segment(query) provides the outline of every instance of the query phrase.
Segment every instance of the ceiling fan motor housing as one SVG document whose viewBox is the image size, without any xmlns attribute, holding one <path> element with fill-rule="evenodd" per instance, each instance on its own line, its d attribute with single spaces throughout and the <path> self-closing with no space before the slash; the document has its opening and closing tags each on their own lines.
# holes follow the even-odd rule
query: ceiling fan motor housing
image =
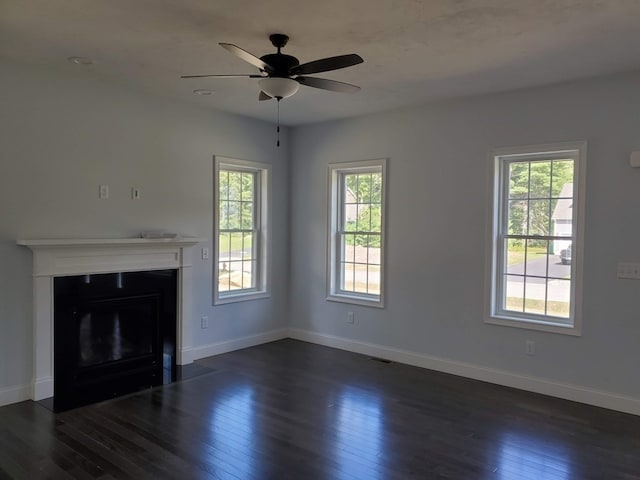
<svg viewBox="0 0 640 480">
<path fill-rule="evenodd" d="M 279 53 L 268 54 L 261 57 L 261 60 L 273 67 L 274 71 L 273 72 L 269 72 L 270 76 L 279 77 L 288 77 L 290 69 L 300 64 L 297 58 L 290 55 Z"/>
</svg>

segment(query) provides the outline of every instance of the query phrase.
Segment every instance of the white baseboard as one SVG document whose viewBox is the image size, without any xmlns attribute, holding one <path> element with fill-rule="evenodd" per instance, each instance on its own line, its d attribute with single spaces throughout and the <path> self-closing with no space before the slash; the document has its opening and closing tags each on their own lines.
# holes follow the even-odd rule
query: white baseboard
<svg viewBox="0 0 640 480">
<path fill-rule="evenodd" d="M 291 338 L 389 360 L 433 370 L 560 398 L 637 415 L 640 415 L 640 399 L 594 389 L 582 386 L 551 381 L 536 377 L 449 360 L 409 351 L 298 329 L 280 329 L 251 336 L 186 349 L 183 353 L 186 364 L 201 358 L 229 352 L 287 338 Z M 0 406 L 31 399 L 32 385 L 20 385 L 0 388 Z"/>
<path fill-rule="evenodd" d="M 279 329 L 255 335 L 243 337 L 236 339 L 190 348 L 183 350 L 183 362 L 187 364 L 201 358 L 225 353 L 287 338 L 288 334 L 288 329 Z"/>
<path fill-rule="evenodd" d="M 640 399 L 594 389 L 578 385 L 556 382 L 506 371 L 469 364 L 379 345 L 356 341 L 340 337 L 332 336 L 309 331 L 296 329 L 289 329 L 287 335 L 291 338 L 371 356 L 387 359 L 397 362 L 496 384 L 610 409 L 632 414 L 640 415 Z"/>
<path fill-rule="evenodd" d="M 0 388 L 0 406 L 2 406 L 27 400 L 31 399 L 31 385 L 20 385 L 16 386 Z"/>
</svg>

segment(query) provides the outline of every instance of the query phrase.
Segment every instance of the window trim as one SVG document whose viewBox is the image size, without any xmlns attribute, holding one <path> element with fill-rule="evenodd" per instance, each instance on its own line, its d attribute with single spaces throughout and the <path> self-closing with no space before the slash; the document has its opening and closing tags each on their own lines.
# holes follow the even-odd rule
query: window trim
<svg viewBox="0 0 640 480">
<path fill-rule="evenodd" d="M 489 176 L 490 182 L 488 234 L 486 260 L 485 323 L 576 336 L 580 336 L 582 331 L 583 252 L 584 247 L 586 169 L 587 145 L 585 141 L 497 148 L 489 152 Z M 500 223 L 505 201 L 505 186 L 502 182 L 503 158 L 519 156 L 542 159 L 546 157 L 558 158 L 559 154 L 571 152 L 574 162 L 574 187 L 573 191 L 574 219 L 572 230 L 572 277 L 570 299 L 572 310 L 570 318 L 572 323 L 565 325 L 550 320 L 546 321 L 540 318 L 527 318 L 525 312 L 521 315 L 512 315 L 499 311 L 497 304 L 499 290 L 497 277 L 501 272 L 498 263 L 501 259 L 500 248 Z"/>
<path fill-rule="evenodd" d="M 386 271 L 385 264 L 386 210 L 387 158 L 380 159 L 334 163 L 329 164 L 328 169 L 327 236 L 327 290 L 326 300 L 332 301 L 379 308 L 384 308 Z M 353 173 L 370 171 L 374 167 L 381 170 L 382 178 L 381 204 L 380 259 L 380 295 L 341 291 L 337 288 L 339 271 L 340 255 L 340 250 L 338 246 L 338 229 L 340 218 L 339 206 L 342 199 L 339 190 L 340 184 L 337 180 L 342 173 Z"/>
<path fill-rule="evenodd" d="M 213 305 L 219 305 L 265 298 L 270 298 L 271 270 L 271 236 L 270 219 L 271 191 L 271 165 L 266 163 L 243 160 L 220 156 L 214 156 L 213 195 L 213 243 L 214 247 L 212 267 Z M 231 292 L 220 292 L 218 283 L 219 269 L 219 237 L 220 233 L 219 216 L 219 173 L 226 167 L 231 170 L 257 173 L 257 181 L 254 186 L 256 191 L 254 203 L 258 204 L 255 208 L 257 217 L 256 225 L 258 245 L 256 249 L 256 267 L 258 271 L 255 288 L 238 290 Z"/>
</svg>

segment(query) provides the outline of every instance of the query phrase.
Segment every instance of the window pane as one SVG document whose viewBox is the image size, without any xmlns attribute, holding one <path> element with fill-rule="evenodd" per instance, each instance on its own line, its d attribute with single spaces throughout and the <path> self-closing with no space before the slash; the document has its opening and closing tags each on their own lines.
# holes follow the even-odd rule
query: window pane
<svg viewBox="0 0 640 480">
<path fill-rule="evenodd" d="M 219 234 L 219 245 L 218 243 L 219 259 L 221 261 L 229 261 L 230 245 L 230 234 L 225 232 Z"/>
<path fill-rule="evenodd" d="M 553 171 L 551 184 L 552 196 L 555 197 L 572 197 L 574 169 L 574 164 L 573 160 L 557 160 L 553 162 Z M 569 192 L 562 193 L 564 188 L 570 188 L 571 191 Z M 570 185 L 570 187 L 565 186 Z"/>
<path fill-rule="evenodd" d="M 253 207 L 253 203 L 247 202 L 241 202 L 241 217 L 240 228 L 247 230 L 248 229 L 253 229 L 253 216 L 254 212 Z"/>
<path fill-rule="evenodd" d="M 528 198 L 529 180 L 529 162 L 514 162 L 509 164 L 509 198 L 516 199 L 523 199 Z"/>
<path fill-rule="evenodd" d="M 506 272 L 512 274 L 524 274 L 525 256 L 525 241 L 518 239 L 506 239 L 505 242 L 506 252 L 505 256 L 506 262 Z"/>
<path fill-rule="evenodd" d="M 245 280 L 249 278 L 249 284 L 245 283 L 246 287 L 244 288 L 252 288 L 252 289 L 256 288 L 257 277 L 256 276 L 257 271 L 256 267 L 258 262 L 254 259 L 255 260 L 245 261 L 245 266 L 244 266 L 246 274 Z"/>
<path fill-rule="evenodd" d="M 548 240 L 543 240 L 534 239 L 526 241 L 526 255 L 525 274 L 528 276 L 536 276 L 545 277 L 547 273 L 547 256 Z"/>
<path fill-rule="evenodd" d="M 346 291 L 354 291 L 355 287 L 355 264 L 351 263 L 341 262 L 340 266 L 341 270 L 341 282 L 340 289 Z"/>
<path fill-rule="evenodd" d="M 549 235 L 550 231 L 550 219 L 549 214 L 550 212 L 549 207 L 550 203 L 549 200 L 531 200 L 529 203 L 529 226 L 528 235 Z"/>
<path fill-rule="evenodd" d="M 367 293 L 371 294 L 380 295 L 380 265 L 370 265 L 368 269 L 368 288 Z"/>
<path fill-rule="evenodd" d="M 551 193 L 551 161 L 538 161 L 536 162 L 531 162 L 529 196 L 531 198 L 549 198 Z"/>
<path fill-rule="evenodd" d="M 348 201 L 353 203 L 357 203 L 357 188 L 358 180 L 357 175 L 353 174 L 344 174 L 343 177 L 344 184 L 347 190 L 347 194 L 345 197 Z"/>
<path fill-rule="evenodd" d="M 505 275 L 505 296 L 503 300 L 503 309 L 512 311 L 522 312 L 524 303 L 524 277 L 521 276 Z"/>
<path fill-rule="evenodd" d="M 228 201 L 220 201 L 219 206 L 219 229 L 229 229 L 229 224 Z"/>
<path fill-rule="evenodd" d="M 228 290 L 237 290 L 242 289 L 242 261 L 233 261 L 229 263 L 228 284 Z"/>
<path fill-rule="evenodd" d="M 243 236 L 242 232 L 232 232 L 228 234 L 230 238 L 229 247 L 229 251 L 230 259 L 237 260 L 241 259 L 240 253 L 241 253 L 243 246 L 242 244 Z"/>
<path fill-rule="evenodd" d="M 369 204 L 359 204 L 357 208 L 358 213 L 356 230 L 364 232 L 370 231 L 371 223 L 370 212 L 370 208 Z"/>
<path fill-rule="evenodd" d="M 229 171 L 229 200 L 241 201 L 241 178 L 242 174 L 239 172 Z"/>
<path fill-rule="evenodd" d="M 365 264 L 354 264 L 354 291 L 360 293 L 367 293 L 368 270 L 368 266 Z"/>
<path fill-rule="evenodd" d="M 515 235 L 525 235 L 527 232 L 528 208 L 528 201 L 517 200 L 515 201 L 509 201 L 508 210 L 508 234 Z"/>
<path fill-rule="evenodd" d="M 372 175 L 371 198 L 371 202 L 375 204 L 382 204 L 382 177 L 381 173 L 373 173 Z"/>
<path fill-rule="evenodd" d="M 241 202 L 237 201 L 227 201 L 228 207 L 227 213 L 228 217 L 228 229 L 241 229 Z"/>
<path fill-rule="evenodd" d="M 224 170 L 220 170 L 219 175 L 219 196 L 220 200 L 228 200 L 229 190 L 229 172 Z"/>
<path fill-rule="evenodd" d="M 563 318 L 570 318 L 570 303 L 571 281 L 567 280 L 550 279 L 548 282 L 548 295 L 547 315 L 550 315 Z"/>
<path fill-rule="evenodd" d="M 553 235 L 571 237 L 573 233 L 573 199 L 569 198 L 552 199 L 552 227 Z"/>
<path fill-rule="evenodd" d="M 248 289 L 253 288 L 253 260 L 242 261 L 242 271 L 241 280 L 243 289 Z"/>
<path fill-rule="evenodd" d="M 227 291 L 229 288 L 228 276 L 229 272 L 230 250 L 230 235 L 227 233 L 221 233 L 218 238 L 219 243 L 218 246 L 219 253 L 218 260 L 218 287 L 219 291 Z"/>
<path fill-rule="evenodd" d="M 374 265 L 380 265 L 381 261 L 380 235 L 368 235 L 368 242 L 367 263 Z"/>
<path fill-rule="evenodd" d="M 364 203 L 371 204 L 371 197 L 373 182 L 373 173 L 368 173 L 359 175 L 359 199 L 360 203 Z"/>
<path fill-rule="evenodd" d="M 563 254 L 562 256 L 555 253 L 552 248 L 548 256 L 548 275 L 550 278 L 567 279 L 571 279 L 571 254 Z M 559 241 L 549 242 L 553 244 L 553 248 L 556 248 L 556 246 Z"/>
<path fill-rule="evenodd" d="M 341 235 L 342 241 L 342 258 L 347 262 L 355 262 L 355 235 L 347 234 L 349 235 Z"/>
<path fill-rule="evenodd" d="M 357 204 L 353 203 L 344 203 L 342 222 L 343 222 L 342 228 L 346 231 L 356 231 L 357 225 L 358 212 L 358 208 Z"/>
<path fill-rule="evenodd" d="M 241 200 L 250 202 L 254 200 L 253 196 L 254 188 L 254 180 L 255 174 L 251 173 L 243 172 L 241 175 Z"/>
<path fill-rule="evenodd" d="M 525 306 L 524 311 L 527 313 L 532 313 L 541 315 L 545 315 L 546 282 L 546 279 L 542 278 L 529 277 L 525 277 Z"/>
<path fill-rule="evenodd" d="M 236 234 L 239 235 L 241 240 L 241 246 L 239 254 L 239 258 L 241 258 L 245 260 L 253 258 L 253 232 L 244 232 Z"/>
<path fill-rule="evenodd" d="M 371 221 L 371 227 L 370 231 L 380 233 L 382 226 L 382 212 L 381 205 L 372 204 L 370 211 Z"/>
</svg>

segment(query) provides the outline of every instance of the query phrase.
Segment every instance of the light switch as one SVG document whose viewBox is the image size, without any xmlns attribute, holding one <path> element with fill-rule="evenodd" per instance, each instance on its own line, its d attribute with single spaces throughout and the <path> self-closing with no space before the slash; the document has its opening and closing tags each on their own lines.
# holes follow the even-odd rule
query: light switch
<svg viewBox="0 0 640 480">
<path fill-rule="evenodd" d="M 630 263 L 618 263 L 617 270 L 617 277 L 621 279 L 640 279 L 640 264 Z"/>
<path fill-rule="evenodd" d="M 102 199 L 108 199 L 109 197 L 109 186 L 107 185 L 99 185 L 99 198 Z"/>
</svg>

